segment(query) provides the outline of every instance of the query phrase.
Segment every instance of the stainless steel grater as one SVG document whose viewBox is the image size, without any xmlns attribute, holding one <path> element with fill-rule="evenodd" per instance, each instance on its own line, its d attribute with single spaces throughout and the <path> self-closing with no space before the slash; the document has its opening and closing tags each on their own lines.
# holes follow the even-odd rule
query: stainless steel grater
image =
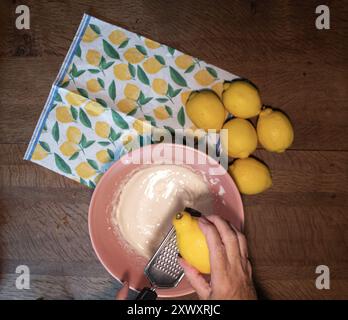
<svg viewBox="0 0 348 320">
<path fill-rule="evenodd" d="M 136 299 L 139 300 L 147 300 L 156 299 L 157 295 L 155 291 L 158 288 L 171 288 L 177 286 L 183 277 L 184 275 L 184 271 L 179 264 L 177 260 L 178 252 L 176 241 L 176 233 L 174 227 L 172 227 L 145 268 L 144 272 L 151 284 L 151 288 L 144 288 L 140 293 Z"/>
</svg>

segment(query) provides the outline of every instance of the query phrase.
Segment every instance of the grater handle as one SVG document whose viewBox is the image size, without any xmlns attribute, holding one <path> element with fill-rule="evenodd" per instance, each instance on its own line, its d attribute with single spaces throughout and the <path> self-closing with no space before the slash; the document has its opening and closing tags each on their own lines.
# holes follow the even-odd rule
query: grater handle
<svg viewBox="0 0 348 320">
<path fill-rule="evenodd" d="M 136 298 L 136 300 L 156 300 L 157 296 L 157 294 L 153 288 L 144 287 L 141 291 Z"/>
</svg>

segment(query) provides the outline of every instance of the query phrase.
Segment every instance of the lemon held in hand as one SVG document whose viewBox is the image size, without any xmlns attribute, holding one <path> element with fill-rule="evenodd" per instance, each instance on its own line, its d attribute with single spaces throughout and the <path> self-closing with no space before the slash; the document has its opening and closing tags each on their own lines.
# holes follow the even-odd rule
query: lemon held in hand
<svg viewBox="0 0 348 320">
<path fill-rule="evenodd" d="M 237 185 L 240 192 L 244 194 L 251 195 L 263 192 L 267 189 L 272 186 L 272 181 L 270 173 L 268 168 L 264 164 L 257 160 L 253 158 L 248 158 L 244 159 L 239 159 L 235 160 L 231 166 L 229 166 L 229 172 L 233 178 Z"/>
<path fill-rule="evenodd" d="M 222 94 L 222 100 L 225 107 L 231 114 L 237 117 L 245 119 L 250 118 L 256 116 L 260 113 L 261 107 L 261 101 L 259 93 L 257 89 L 252 85 L 246 81 L 240 80 L 229 82 L 224 83 L 224 90 Z"/>
<path fill-rule="evenodd" d="M 198 219 L 192 216 L 187 212 L 184 211 L 179 213 L 173 218 L 172 222 L 176 231 L 177 244 L 179 251 L 180 255 L 191 265 L 195 268 L 202 273 L 209 274 L 210 270 L 209 251 L 205 237 L 198 224 Z"/>
<path fill-rule="evenodd" d="M 254 152 L 257 146 L 257 136 L 256 131 L 252 124 L 248 120 L 236 118 L 230 120 L 221 128 L 229 130 L 226 136 L 223 132 L 221 135 L 221 141 L 223 149 L 227 150 L 228 156 L 236 158 L 246 158 L 253 152 Z"/>
<path fill-rule="evenodd" d="M 266 108 L 260 113 L 257 124 L 257 132 L 259 141 L 266 150 L 280 153 L 285 151 L 293 142 L 294 134 L 292 126 L 289 120 L 286 115 L 279 111 L 274 111 L 270 108 Z"/>
<path fill-rule="evenodd" d="M 207 90 L 191 93 L 186 104 L 186 111 L 189 117 L 193 123 L 196 127 L 201 128 L 205 130 L 212 129 L 219 131 L 221 128 L 225 119 L 225 110 L 221 101 L 217 95 L 213 91 Z"/>
</svg>

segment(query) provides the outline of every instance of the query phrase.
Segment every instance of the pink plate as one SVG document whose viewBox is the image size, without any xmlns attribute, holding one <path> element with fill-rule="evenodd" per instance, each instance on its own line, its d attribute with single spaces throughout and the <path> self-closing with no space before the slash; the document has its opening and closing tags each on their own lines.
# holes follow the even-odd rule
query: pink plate
<svg viewBox="0 0 348 320">
<path fill-rule="evenodd" d="M 113 164 L 100 180 L 93 194 L 89 209 L 89 231 L 93 247 L 100 261 L 109 273 L 118 280 L 127 280 L 133 290 L 139 291 L 145 286 L 150 285 L 144 274 L 144 268 L 147 262 L 144 258 L 138 256 L 131 250 L 127 249 L 125 242 L 121 237 L 116 235 L 115 231 L 110 222 L 111 212 L 111 204 L 115 196 L 119 192 L 122 185 L 132 172 L 141 168 L 152 164 L 169 163 L 185 165 L 206 178 L 214 200 L 213 212 L 230 221 L 237 229 L 242 230 L 244 218 L 243 208 L 240 195 L 233 181 L 227 172 L 214 160 L 205 154 L 190 147 L 177 144 L 162 144 L 149 145 L 126 154 L 119 160 Z M 157 290 L 158 296 L 163 297 L 177 297 L 189 294 L 193 292 L 192 288 L 184 277 L 178 286 L 174 288 Z M 130 160 L 141 155 L 142 164 L 136 164 Z M 218 170 L 221 175 L 216 175 L 210 170 Z"/>
</svg>

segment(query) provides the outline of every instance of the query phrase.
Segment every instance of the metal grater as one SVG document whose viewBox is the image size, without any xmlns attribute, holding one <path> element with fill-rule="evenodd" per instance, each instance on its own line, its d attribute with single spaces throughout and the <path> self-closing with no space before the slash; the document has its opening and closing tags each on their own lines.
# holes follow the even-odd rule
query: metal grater
<svg viewBox="0 0 348 320">
<path fill-rule="evenodd" d="M 184 271 L 179 264 L 177 260 L 178 252 L 176 241 L 176 233 L 174 227 L 172 227 L 145 268 L 144 272 L 151 284 L 152 288 L 144 288 L 137 297 L 138 300 L 142 299 L 145 300 L 156 299 L 157 295 L 155 292 L 156 288 L 171 288 L 177 286 L 183 277 L 184 275 Z"/>
</svg>

